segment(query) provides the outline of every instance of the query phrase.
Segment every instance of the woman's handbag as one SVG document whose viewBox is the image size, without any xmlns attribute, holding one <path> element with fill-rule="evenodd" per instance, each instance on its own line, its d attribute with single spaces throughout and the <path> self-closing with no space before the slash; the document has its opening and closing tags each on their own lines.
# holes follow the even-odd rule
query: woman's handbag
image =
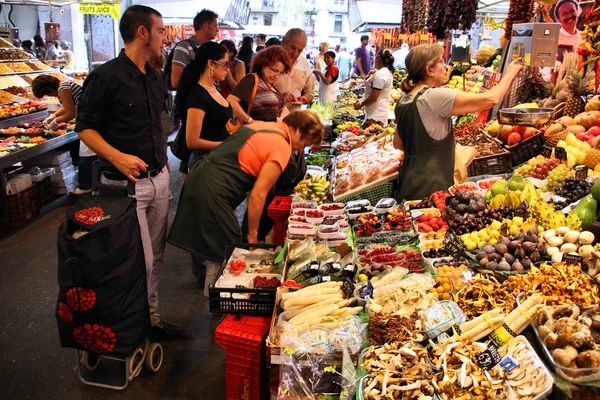
<svg viewBox="0 0 600 400">
<path fill-rule="evenodd" d="M 226 123 L 226 127 L 230 134 L 233 134 L 244 125 L 239 118 L 233 117 Z M 247 114 L 250 115 L 254 99 L 258 88 L 259 78 L 257 74 L 253 74 L 255 78 L 255 82 L 253 90 L 250 98 L 248 104 L 248 109 Z"/>
</svg>

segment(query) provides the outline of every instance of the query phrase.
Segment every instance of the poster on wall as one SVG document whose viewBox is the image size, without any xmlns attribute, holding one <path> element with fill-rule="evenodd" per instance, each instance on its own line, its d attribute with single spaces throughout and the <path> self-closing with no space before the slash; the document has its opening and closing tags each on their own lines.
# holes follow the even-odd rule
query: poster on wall
<svg viewBox="0 0 600 400">
<path fill-rule="evenodd" d="M 578 45 L 582 40 L 581 32 L 583 31 L 586 20 L 585 14 L 588 9 L 594 5 L 594 1 L 586 0 L 579 1 L 577 0 L 558 0 L 550 10 L 550 15 L 556 22 L 561 24 L 559 40 L 559 50 L 557 54 L 557 59 L 562 60 L 564 52 L 573 52 L 577 50 Z"/>
<path fill-rule="evenodd" d="M 60 40 L 61 38 L 61 34 L 60 23 L 44 23 L 46 41 L 51 41 L 55 42 Z"/>
</svg>

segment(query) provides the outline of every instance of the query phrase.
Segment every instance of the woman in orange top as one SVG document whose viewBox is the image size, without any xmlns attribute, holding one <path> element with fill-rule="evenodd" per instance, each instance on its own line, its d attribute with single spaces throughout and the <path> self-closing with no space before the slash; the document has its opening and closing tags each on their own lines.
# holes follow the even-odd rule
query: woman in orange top
<svg viewBox="0 0 600 400">
<path fill-rule="evenodd" d="M 204 295 L 208 296 L 208 285 L 214 282 L 217 273 L 225 258 L 225 245 L 242 242 L 242 233 L 234 211 L 245 199 L 248 192 L 248 243 L 257 243 L 258 228 L 266 197 L 286 167 L 293 150 L 302 151 L 306 146 L 320 144 L 324 133 L 323 126 L 318 116 L 310 111 L 299 111 L 288 114 L 281 122 L 256 122 L 243 127 L 204 157 L 191 172 L 183 188 L 177 212 L 168 239 L 171 244 L 204 257 L 207 269 Z"/>
</svg>

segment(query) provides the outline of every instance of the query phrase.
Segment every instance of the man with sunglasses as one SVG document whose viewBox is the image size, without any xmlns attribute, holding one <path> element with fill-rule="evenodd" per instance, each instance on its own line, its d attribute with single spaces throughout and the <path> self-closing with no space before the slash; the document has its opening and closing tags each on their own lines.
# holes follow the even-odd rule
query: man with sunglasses
<svg viewBox="0 0 600 400">
<path fill-rule="evenodd" d="M 310 104 L 314 97 L 315 84 L 310 63 L 306 57 L 301 56 L 307 44 L 307 37 L 305 32 L 298 28 L 293 28 L 288 31 L 284 37 L 282 43 L 283 50 L 288 54 L 293 64 L 292 69 L 289 74 L 282 75 L 276 81 L 275 86 L 285 97 L 286 105 L 290 112 L 299 110 L 303 104 Z"/>
</svg>

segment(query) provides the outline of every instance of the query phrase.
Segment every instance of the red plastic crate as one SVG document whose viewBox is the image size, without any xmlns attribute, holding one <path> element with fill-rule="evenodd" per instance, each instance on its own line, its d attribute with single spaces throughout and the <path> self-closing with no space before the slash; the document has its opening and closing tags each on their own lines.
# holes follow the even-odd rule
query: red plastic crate
<svg viewBox="0 0 600 400">
<path fill-rule="evenodd" d="M 271 318 L 267 317 L 235 315 L 228 315 L 216 330 L 215 341 L 226 349 L 226 400 L 261 400 L 268 396 L 268 380 L 269 376 L 265 368 L 265 340 L 270 328 Z"/>
<path fill-rule="evenodd" d="M 285 218 L 289 217 L 291 208 L 292 200 L 291 196 L 276 196 L 271 203 L 268 208 L 268 216 L 276 220 L 279 217 L 285 217 Z"/>
</svg>

